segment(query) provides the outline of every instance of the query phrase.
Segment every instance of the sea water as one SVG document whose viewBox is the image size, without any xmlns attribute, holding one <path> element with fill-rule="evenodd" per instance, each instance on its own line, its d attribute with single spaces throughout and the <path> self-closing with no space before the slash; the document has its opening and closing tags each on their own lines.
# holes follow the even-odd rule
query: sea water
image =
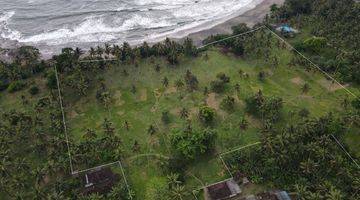
<svg viewBox="0 0 360 200">
<path fill-rule="evenodd" d="M 84 48 L 105 43 L 116 44 L 120 44 L 125 41 L 133 44 L 137 44 L 146 41 L 153 41 L 162 39 L 166 37 L 182 37 L 189 33 L 210 27 L 227 19 L 235 14 L 239 14 L 255 7 L 259 0 L 0 0 L 0 47 L 10 43 L 25 44 L 34 45 L 47 52 L 58 51 L 64 47 L 73 47 L 78 46 Z"/>
</svg>

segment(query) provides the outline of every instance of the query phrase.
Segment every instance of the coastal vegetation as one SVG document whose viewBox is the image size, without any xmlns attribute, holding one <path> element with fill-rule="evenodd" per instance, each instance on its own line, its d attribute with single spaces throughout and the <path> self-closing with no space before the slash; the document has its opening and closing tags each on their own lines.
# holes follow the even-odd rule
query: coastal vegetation
<svg viewBox="0 0 360 200">
<path fill-rule="evenodd" d="M 244 174 L 260 188 L 286 190 L 296 194 L 299 199 L 359 199 L 360 191 L 359 169 L 337 144 L 334 138 L 340 141 L 355 159 L 359 159 L 360 101 L 359 79 L 360 73 L 359 35 L 356 31 L 359 27 L 360 5 L 350 0 L 338 1 L 286 0 L 283 6 L 272 5 L 271 12 L 258 27 L 265 26 L 257 31 L 228 39 L 209 47 L 197 49 L 189 37 L 181 43 L 168 40 L 152 45 L 145 43 L 134 47 L 125 42 L 121 45 L 106 45 L 92 48 L 87 52 L 78 48 L 66 48 L 49 60 L 42 60 L 38 49 L 28 46 L 19 47 L 12 62 L 0 62 L 0 198 L 12 199 L 192 199 L 200 194 L 197 189 L 237 174 Z M 120 167 L 112 166 L 113 171 L 121 177 L 109 193 L 96 193 L 84 195 L 80 171 L 75 177 L 70 173 L 116 161 L 123 163 Z M 329 75 L 326 76 L 273 34 L 272 24 L 280 24 L 284 21 L 302 31 L 294 37 L 283 33 L 287 41 Z M 204 44 L 249 31 L 249 27 L 241 24 L 234 27 L 232 35 L 216 35 L 205 39 Z M 260 144 L 223 156 L 231 174 L 217 157 L 220 153 L 256 142 Z M 341 87 L 328 76 L 335 77 L 345 88 Z"/>
</svg>

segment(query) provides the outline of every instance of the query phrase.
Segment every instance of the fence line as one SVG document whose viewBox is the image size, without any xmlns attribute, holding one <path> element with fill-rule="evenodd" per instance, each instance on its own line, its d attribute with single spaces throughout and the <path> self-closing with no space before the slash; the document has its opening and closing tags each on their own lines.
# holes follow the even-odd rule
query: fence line
<svg viewBox="0 0 360 200">
<path fill-rule="evenodd" d="M 232 179 L 233 177 L 233 176 L 229 168 L 223 159 L 221 155 L 219 155 L 219 157 L 221 161 L 230 175 L 231 177 Z"/>
<path fill-rule="evenodd" d="M 304 55 L 295 48 L 280 36 L 273 31 L 268 27 L 266 26 L 267 29 L 274 35 L 279 39 L 293 50 L 302 57 L 309 62 L 312 66 L 316 68 L 325 75 L 333 81 L 339 85 L 347 92 L 353 96 L 353 97 L 358 98 L 358 96 L 353 93 L 349 90 L 343 85 L 330 75 L 326 72 L 323 70 L 317 65 Z"/>
<path fill-rule="evenodd" d="M 71 156 L 70 146 L 68 137 L 67 128 L 65 117 L 65 114 L 63 106 L 63 102 L 61 93 L 59 77 L 58 78 L 58 73 L 56 65 L 54 65 L 55 74 L 57 82 L 57 86 L 58 90 L 59 100 L 62 116 L 63 125 L 64 129 L 65 137 L 68 151 L 70 166 L 71 174 L 73 174 L 73 166 Z"/>
<path fill-rule="evenodd" d="M 71 155 L 70 146 L 68 136 L 66 121 L 65 114 L 64 110 L 62 97 L 61 93 L 60 84 L 59 78 L 57 70 L 56 65 L 54 67 L 57 84 L 59 97 L 58 96 L 62 115 L 62 119 L 64 128 L 65 137 L 67 145 L 69 160 L 70 165 L 71 175 L 76 175 L 84 172 L 91 171 L 91 170 L 103 168 L 103 167 L 113 165 L 118 163 L 121 169 L 122 175 L 128 191 L 130 199 L 132 199 L 132 195 L 131 194 L 129 185 L 126 178 L 122 164 L 120 160 L 115 162 L 110 163 L 101 165 L 94 167 L 78 171 L 74 171 Z"/>
<path fill-rule="evenodd" d="M 197 47 L 197 49 L 201 49 L 221 42 L 244 35 L 257 31 L 265 27 L 274 35 L 281 41 L 283 42 L 298 54 L 306 60 L 314 67 L 318 69 L 318 70 L 340 86 L 348 93 L 352 95 L 353 97 L 358 98 L 358 96 L 353 93 L 349 90 L 343 85 L 313 62 L 308 58 L 296 49 L 290 44 L 280 36 L 273 31 L 267 26 L 264 25 L 246 32 L 231 36 Z M 118 161 L 83 170 L 77 171 L 74 172 L 73 167 L 73 163 L 72 163 L 70 147 L 68 137 L 64 108 L 63 107 L 63 101 L 61 96 L 60 83 L 57 70 L 55 65 L 55 73 L 57 82 L 59 97 L 60 105 L 62 114 L 64 129 L 68 152 L 71 172 L 72 175 L 78 174 L 84 172 L 91 170 L 108 166 L 118 163 L 121 168 L 122 174 L 129 193 L 130 198 L 132 199 L 130 192 L 129 186 L 127 182 L 125 174 L 122 166 L 121 161 Z M 249 147 L 260 144 L 260 141 L 252 144 L 247 145 L 219 154 L 220 159 L 225 166 L 228 172 L 230 173 L 231 177 L 233 177 L 228 167 L 222 157 L 224 155 Z M 336 142 L 355 164 L 359 168 L 360 168 L 358 164 L 351 156 L 346 150 L 340 142 L 332 135 L 332 136 Z M 81 63 L 91 62 L 110 61 L 120 61 L 117 59 L 100 59 L 96 60 L 86 60 L 78 61 Z"/>
<path fill-rule="evenodd" d="M 257 28 L 253 29 L 249 31 L 238 34 L 224 38 L 223 39 L 212 42 L 209 43 L 201 46 L 196 49 L 201 49 L 208 46 L 222 42 L 230 39 L 238 37 L 244 35 L 254 32 L 265 27 L 264 25 L 262 26 L 261 26 Z"/>
<path fill-rule="evenodd" d="M 332 133 L 331 135 L 332 137 L 338 145 L 338 146 L 342 147 L 341 148 L 345 153 L 352 161 L 360 170 L 360 167 L 358 163 L 356 161 L 344 147 Z"/>
<path fill-rule="evenodd" d="M 236 151 L 246 148 L 260 144 L 262 142 L 254 142 L 256 143 L 249 144 L 244 146 L 238 147 L 234 149 L 221 153 L 220 152 L 220 156 L 235 152 Z"/>
</svg>

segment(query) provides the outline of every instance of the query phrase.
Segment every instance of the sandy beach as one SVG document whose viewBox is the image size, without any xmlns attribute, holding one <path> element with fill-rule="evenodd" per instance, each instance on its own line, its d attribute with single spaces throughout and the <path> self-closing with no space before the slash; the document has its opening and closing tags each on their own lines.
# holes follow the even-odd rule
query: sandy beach
<svg viewBox="0 0 360 200">
<path fill-rule="evenodd" d="M 270 6 L 274 4 L 282 5 L 283 4 L 285 0 L 264 0 L 264 1 L 257 5 L 255 8 L 248 11 L 233 18 L 232 18 L 225 22 L 215 26 L 209 29 L 207 29 L 197 32 L 189 34 L 188 37 L 192 39 L 196 45 L 200 46 L 203 40 L 208 37 L 212 35 L 221 34 L 228 34 L 232 32 L 231 27 L 237 25 L 241 23 L 245 23 L 249 25 L 251 27 L 255 25 L 255 24 L 263 21 L 264 17 L 268 14 L 270 10 Z"/>
<path fill-rule="evenodd" d="M 225 21 L 216 25 L 208 25 L 204 24 L 203 26 L 197 27 L 191 29 L 180 31 L 172 35 L 167 36 L 176 41 L 182 41 L 184 38 L 189 37 L 194 41 L 195 45 L 200 46 L 203 40 L 208 37 L 212 35 L 221 34 L 227 34 L 231 33 L 231 27 L 237 25 L 241 23 L 245 23 L 251 27 L 257 23 L 261 22 L 267 13 L 269 13 L 271 5 L 276 4 L 280 5 L 284 3 L 285 0 L 258 0 L 259 3 L 253 9 L 246 11 L 239 11 L 238 15 L 235 14 Z M 11 60 L 13 48 L 18 48 L 21 44 L 16 41 L 12 41 L 6 40 L 2 41 L 0 40 L 4 49 L 0 49 L 0 60 L 7 61 Z M 47 53 L 41 50 L 42 54 L 42 58 L 45 59 L 51 58 L 54 53 Z M 148 41 L 150 44 L 155 42 L 162 41 L 165 36 L 161 36 L 163 37 L 157 39 Z"/>
</svg>

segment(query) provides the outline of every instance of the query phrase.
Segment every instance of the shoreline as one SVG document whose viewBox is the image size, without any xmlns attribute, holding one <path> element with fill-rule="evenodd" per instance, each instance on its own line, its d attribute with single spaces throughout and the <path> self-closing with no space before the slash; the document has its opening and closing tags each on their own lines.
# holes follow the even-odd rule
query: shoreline
<svg viewBox="0 0 360 200">
<path fill-rule="evenodd" d="M 281 5 L 283 4 L 285 0 L 258 0 L 258 1 L 255 7 L 251 9 L 245 11 L 241 10 L 237 13 L 234 14 L 223 21 L 220 20 L 220 22 L 213 25 L 205 24 L 195 27 L 178 31 L 178 32 L 153 38 L 154 39 L 145 38 L 132 45 L 135 46 L 140 44 L 144 41 L 146 41 L 150 44 L 153 44 L 157 42 L 163 41 L 165 37 L 169 37 L 170 39 L 178 42 L 182 42 L 185 38 L 190 37 L 193 41 L 195 46 L 201 46 L 203 40 L 212 35 L 221 34 L 231 34 L 232 32 L 231 27 L 237 25 L 241 23 L 246 23 L 249 27 L 253 27 L 257 23 L 262 22 L 264 18 L 270 11 L 270 6 L 274 4 Z M 23 45 L 27 45 L 14 41 L 6 41 L 5 44 L 7 44 L 7 48 L 1 49 L 0 47 L 0 60 L 7 62 L 11 60 L 11 51 Z M 46 52 L 40 50 L 42 59 L 50 59 L 53 55 L 57 55 L 57 52 Z"/>
<path fill-rule="evenodd" d="M 221 34 L 231 34 L 232 32 L 231 26 L 232 27 L 241 23 L 246 23 L 249 27 L 253 27 L 256 24 L 263 21 L 264 17 L 270 12 L 270 6 L 274 4 L 281 5 L 286 1 L 284 0 L 263 0 L 261 3 L 257 4 L 255 8 L 251 9 L 224 22 L 214 26 L 211 28 L 188 34 L 187 37 L 191 38 L 196 46 L 202 45 L 202 41 L 208 37 L 212 35 Z M 170 38 L 178 41 L 182 41 L 185 37 L 181 38 Z"/>
</svg>

